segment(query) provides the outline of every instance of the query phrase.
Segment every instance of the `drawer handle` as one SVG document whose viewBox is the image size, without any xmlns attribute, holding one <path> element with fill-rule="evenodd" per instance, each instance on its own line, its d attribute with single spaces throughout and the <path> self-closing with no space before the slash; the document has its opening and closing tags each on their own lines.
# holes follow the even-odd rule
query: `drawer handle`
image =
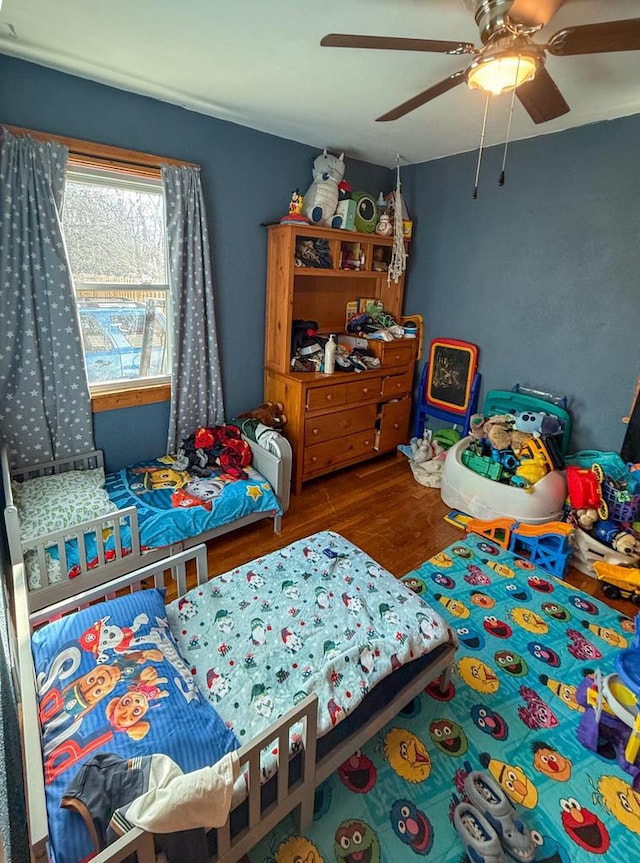
<svg viewBox="0 0 640 863">
<path fill-rule="evenodd" d="M 363 394 L 367 394 L 369 392 L 369 388 L 368 387 L 364 387 L 362 390 Z"/>
<path fill-rule="evenodd" d="M 317 428 L 313 428 L 312 430 L 312 434 L 317 436 L 319 433 L 319 429 Z"/>
<path fill-rule="evenodd" d="M 327 401 L 331 401 L 333 398 L 333 394 L 327 394 L 325 397 Z"/>
<path fill-rule="evenodd" d="M 313 463 L 317 462 L 317 456 L 313 456 L 312 455 L 311 460 Z"/>
<path fill-rule="evenodd" d="M 399 429 L 400 427 L 399 422 L 398 424 L 397 422 L 393 424 L 394 429 Z"/>
</svg>

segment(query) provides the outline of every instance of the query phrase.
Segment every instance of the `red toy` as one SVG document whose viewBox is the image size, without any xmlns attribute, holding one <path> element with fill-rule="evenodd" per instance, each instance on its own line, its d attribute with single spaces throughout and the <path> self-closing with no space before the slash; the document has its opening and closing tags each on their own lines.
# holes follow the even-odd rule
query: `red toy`
<svg viewBox="0 0 640 863">
<path fill-rule="evenodd" d="M 592 469 L 570 466 L 566 468 L 566 476 L 569 500 L 573 510 L 596 510 L 599 517 L 605 520 L 608 516 L 608 507 L 602 495 L 601 486 L 603 475 L 600 465 L 594 465 Z"/>
</svg>

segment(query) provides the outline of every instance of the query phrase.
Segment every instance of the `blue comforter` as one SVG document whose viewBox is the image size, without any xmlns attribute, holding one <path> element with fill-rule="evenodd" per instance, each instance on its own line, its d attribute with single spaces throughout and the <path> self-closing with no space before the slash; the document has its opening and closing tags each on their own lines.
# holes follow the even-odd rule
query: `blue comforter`
<svg viewBox="0 0 640 863">
<path fill-rule="evenodd" d="M 279 515 L 282 511 L 278 499 L 267 480 L 252 468 L 245 468 L 246 478 L 234 479 L 221 468 L 214 468 L 208 477 L 198 477 L 185 470 L 178 470 L 170 455 L 157 460 L 150 460 L 129 466 L 106 476 L 106 489 L 110 499 L 120 508 L 137 506 L 141 546 L 145 549 L 168 545 L 210 530 L 255 512 L 272 512 Z"/>
</svg>

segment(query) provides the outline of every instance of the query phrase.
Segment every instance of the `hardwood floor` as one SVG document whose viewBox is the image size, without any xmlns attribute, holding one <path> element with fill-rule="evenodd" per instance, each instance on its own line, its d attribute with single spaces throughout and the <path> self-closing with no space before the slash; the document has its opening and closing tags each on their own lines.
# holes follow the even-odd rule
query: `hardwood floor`
<svg viewBox="0 0 640 863">
<path fill-rule="evenodd" d="M 449 508 L 442 502 L 439 489 L 427 489 L 415 481 L 405 457 L 393 453 L 306 483 L 301 494 L 292 496 L 291 505 L 282 522 L 282 531 L 278 536 L 273 533 L 271 520 L 264 520 L 244 529 L 232 532 L 210 543 L 208 554 L 210 574 L 217 575 L 320 530 L 333 529 L 364 550 L 397 577 L 404 575 L 462 536 L 462 532 L 445 521 L 444 516 Z M 572 568 L 565 575 L 568 582 L 631 617 L 635 616 L 637 609 L 631 602 L 607 600 L 601 592 L 597 581 Z"/>
</svg>

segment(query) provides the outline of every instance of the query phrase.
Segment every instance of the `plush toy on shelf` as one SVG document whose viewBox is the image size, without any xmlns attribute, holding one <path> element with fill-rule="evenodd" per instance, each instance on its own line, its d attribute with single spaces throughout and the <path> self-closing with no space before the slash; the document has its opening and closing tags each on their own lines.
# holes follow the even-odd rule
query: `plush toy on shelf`
<svg viewBox="0 0 640 863">
<path fill-rule="evenodd" d="M 343 152 L 339 157 L 327 153 L 326 149 L 314 159 L 313 174 L 313 181 L 303 198 L 302 213 L 314 224 L 319 224 L 337 228 L 340 227 L 341 219 L 335 215 L 339 196 L 339 184 L 343 178 L 345 170 L 344 156 Z"/>
</svg>

